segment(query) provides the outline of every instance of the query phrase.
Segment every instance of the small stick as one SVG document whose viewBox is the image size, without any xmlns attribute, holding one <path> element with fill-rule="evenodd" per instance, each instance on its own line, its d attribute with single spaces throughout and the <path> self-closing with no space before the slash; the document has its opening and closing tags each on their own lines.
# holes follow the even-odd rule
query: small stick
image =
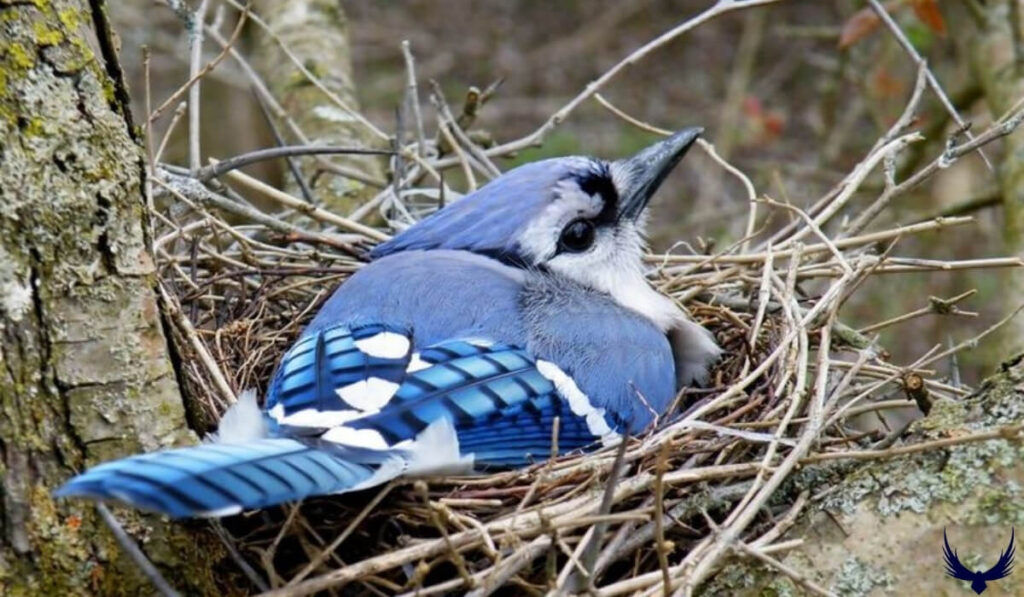
<svg viewBox="0 0 1024 597">
<path fill-rule="evenodd" d="M 210 376 L 223 401 L 224 407 L 237 403 L 237 398 L 223 374 L 220 368 L 198 336 L 192 324 L 181 310 L 180 306 L 176 299 L 169 294 L 162 284 L 158 283 L 157 287 L 167 313 L 182 333 L 186 337 Z"/>
<path fill-rule="evenodd" d="M 201 165 L 200 142 L 200 87 L 199 83 L 200 71 L 200 63 L 202 56 L 203 26 L 207 9 L 209 4 L 209 0 L 201 0 L 194 14 L 193 28 L 190 32 L 190 63 L 189 72 L 191 85 L 188 89 L 189 97 L 188 101 L 189 111 L 189 167 L 193 173 L 198 172 Z M 169 102 L 177 100 L 172 97 L 164 104 L 170 106 Z"/>
<path fill-rule="evenodd" d="M 261 591 L 266 591 L 270 588 L 264 580 L 241 555 L 223 526 L 218 519 L 212 519 L 211 524 L 222 544 L 227 550 L 232 559 L 247 578 Z"/>
<path fill-rule="evenodd" d="M 181 102 L 176 108 L 172 115 L 171 120 L 155 154 L 153 158 L 153 165 L 160 163 L 167 145 L 180 120 L 187 110 L 187 102 Z"/>
<path fill-rule="evenodd" d="M 270 110 L 267 102 L 257 88 L 253 84 L 252 91 L 262 114 L 278 147 L 284 147 L 286 142 Z M 297 162 L 293 156 L 286 156 L 285 159 L 293 178 L 307 202 L 314 203 L 314 195 L 301 171 Z"/>
<path fill-rule="evenodd" d="M 343 531 L 299 572 L 286 585 L 293 586 L 304 579 L 334 553 L 341 544 L 388 494 L 394 487 L 396 483 L 387 483 L 374 497 L 350 522 Z"/>
<path fill-rule="evenodd" d="M 460 576 L 464 582 L 464 586 L 468 588 L 474 588 L 476 583 L 475 579 L 469 572 L 467 566 L 466 561 L 453 544 L 447 528 L 442 524 L 436 508 L 432 505 L 427 490 L 427 486 L 425 482 L 421 481 L 416 481 L 415 486 L 428 511 L 430 520 L 433 524 L 440 534 L 447 548 L 449 559 L 456 568 Z"/>
<path fill-rule="evenodd" d="M 148 161 L 146 172 L 145 194 L 147 209 L 153 209 L 153 199 L 152 180 L 156 163 L 153 142 L 152 122 L 147 118 L 145 123 L 144 130 Z M 150 49 L 146 44 L 141 47 L 144 73 L 145 96 L 144 97 L 146 113 L 150 114 L 152 101 Z M 148 250 L 153 253 L 152 242 Z"/>
<path fill-rule="evenodd" d="M 427 147 L 423 123 L 415 71 L 415 60 L 411 51 L 410 41 L 404 39 L 401 44 L 402 51 L 405 62 L 407 74 L 407 100 L 413 114 L 417 139 L 417 151 L 420 156 L 425 156 Z"/>
<path fill-rule="evenodd" d="M 867 326 L 858 330 L 860 334 L 865 334 L 928 314 L 946 314 L 976 317 L 979 313 L 960 311 L 955 304 L 977 293 L 976 288 L 945 300 L 937 297 L 930 297 L 929 306 L 880 322 Z"/>
<path fill-rule="evenodd" d="M 287 58 L 306 79 L 327 96 L 329 100 L 345 113 L 367 128 L 373 134 L 383 140 L 387 140 L 389 136 L 370 122 L 365 116 L 353 109 L 323 83 L 319 77 L 312 73 L 304 63 L 260 16 L 251 11 L 237 0 L 223 0 L 228 4 L 240 11 L 248 13 L 249 18 L 271 39 L 277 44 Z"/>
<path fill-rule="evenodd" d="M 581 545 L 581 562 L 584 574 L 575 571 L 568 580 L 567 585 L 572 592 L 579 592 L 585 586 L 593 586 L 593 575 L 602 539 L 608 524 L 604 521 L 595 523 L 588 533 L 590 537 L 588 542 L 585 538 Z M 614 499 L 616 486 L 623 471 L 624 458 L 629 436 L 628 429 L 622 435 L 609 476 L 598 512 L 599 517 L 609 515 Z"/>
<path fill-rule="evenodd" d="M 318 207 L 311 205 L 300 199 L 275 188 L 237 170 L 232 170 L 226 174 L 231 179 L 266 197 L 315 219 L 335 225 L 350 231 L 362 234 L 373 240 L 381 241 L 388 240 L 390 236 L 371 227 L 350 220 Z"/>
<path fill-rule="evenodd" d="M 127 533 L 103 502 L 96 502 L 95 507 L 105 524 L 109 527 L 115 538 L 121 546 L 143 573 L 158 592 L 164 597 L 178 597 L 179 593 L 170 585 L 155 566 Z"/>
<path fill-rule="evenodd" d="M 902 47 L 920 69 L 924 70 L 930 87 L 939 99 L 943 106 L 959 127 L 963 129 L 967 139 L 974 139 L 969 131 L 967 123 L 963 120 L 933 73 L 927 66 L 924 60 L 897 24 L 888 13 L 884 6 L 877 0 L 868 0 L 871 7 L 885 25 L 892 33 Z M 994 167 L 982 151 L 978 151 L 990 171 L 994 171 Z"/>
<path fill-rule="evenodd" d="M 310 155 L 334 155 L 338 154 L 353 155 L 394 155 L 394 151 L 349 147 L 305 145 L 297 146 L 283 146 L 263 149 L 250 152 L 223 160 L 217 160 L 195 172 L 194 177 L 203 182 L 251 164 L 283 157 Z"/>
<path fill-rule="evenodd" d="M 657 464 L 654 492 L 654 500 L 655 510 L 654 514 L 655 534 L 655 546 L 660 569 L 662 573 L 663 593 L 665 597 L 670 597 L 671 580 L 668 567 L 668 547 L 666 543 L 663 520 L 664 514 L 664 474 L 667 469 L 668 454 L 671 444 L 666 442 L 660 451 Z"/>
<path fill-rule="evenodd" d="M 917 373 L 909 372 L 901 378 L 902 384 L 905 394 L 917 404 L 921 412 L 926 416 L 930 413 L 933 403 L 923 378 Z"/>
<path fill-rule="evenodd" d="M 745 543 L 739 542 L 734 547 L 736 550 L 751 556 L 769 565 L 778 570 L 790 578 L 795 582 L 817 595 L 821 595 L 827 597 L 838 597 L 837 594 L 826 589 L 815 583 L 795 569 L 784 563 L 768 555 L 762 550 L 751 546 Z"/>
</svg>

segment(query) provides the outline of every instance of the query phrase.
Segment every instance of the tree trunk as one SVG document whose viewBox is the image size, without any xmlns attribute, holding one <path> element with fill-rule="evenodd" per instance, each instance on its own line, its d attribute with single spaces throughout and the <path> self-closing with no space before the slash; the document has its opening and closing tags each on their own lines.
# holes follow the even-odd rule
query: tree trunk
<svg viewBox="0 0 1024 597">
<path fill-rule="evenodd" d="M 968 38 L 972 70 L 982 89 L 986 101 L 994 119 L 1011 110 L 1024 95 L 1024 63 L 1011 28 L 1010 1 L 988 1 L 983 14 L 984 21 Z M 1010 255 L 1024 255 L 1024 130 L 1019 129 L 1005 138 L 1005 157 L 998 169 L 999 182 L 1002 193 L 1004 253 Z M 1024 348 L 1024 320 L 1014 319 L 999 332 L 999 355 L 1015 354 Z M 1002 296 L 1006 297 L 1005 311 L 1016 307 L 1024 293 L 1024 272 L 1012 268 L 1001 275 L 1006 286 Z"/>
<path fill-rule="evenodd" d="M 156 301 L 154 267 L 147 250 L 146 209 L 142 192 L 145 169 L 102 0 L 37 0 L 31 3 L 0 0 L 0 497 L 0 595 L 142 594 L 152 591 L 123 554 L 88 502 L 55 502 L 50 493 L 73 474 L 103 460 L 191 441 Z M 128 511 L 118 513 L 149 555 L 162 568 L 179 571 L 174 583 L 191 592 L 209 592 L 219 549 L 208 535 Z"/>
<path fill-rule="evenodd" d="M 296 0 L 285 2 L 274 0 L 256 0 L 252 6 L 268 25 L 272 33 L 257 28 L 257 46 L 254 64 L 273 95 L 311 142 L 326 145 L 366 147 L 385 147 L 387 141 L 374 133 L 353 114 L 359 110 L 353 76 L 346 16 L 338 0 Z M 378 192 L 385 183 L 381 158 L 372 156 L 340 156 L 329 161 L 338 166 L 333 172 L 324 168 L 325 158 L 302 158 L 299 162 L 303 176 L 313 190 L 316 200 L 332 211 L 344 216 Z M 318 79 L 323 88 L 314 85 L 282 48 L 282 41 L 301 65 Z M 297 183 L 288 175 L 285 185 L 287 191 L 298 195 Z"/>
</svg>

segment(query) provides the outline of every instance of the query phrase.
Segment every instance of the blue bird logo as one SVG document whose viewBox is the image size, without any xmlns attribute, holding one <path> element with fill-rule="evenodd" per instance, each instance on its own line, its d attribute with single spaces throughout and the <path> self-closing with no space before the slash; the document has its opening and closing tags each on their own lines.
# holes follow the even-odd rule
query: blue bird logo
<svg viewBox="0 0 1024 597">
<path fill-rule="evenodd" d="M 987 589 L 987 583 L 1007 577 L 1012 573 L 1014 550 L 1014 530 L 1011 528 L 1011 538 L 1009 544 L 995 565 L 986 571 L 972 571 L 960 562 L 956 553 L 950 546 L 944 528 L 944 556 L 947 574 L 953 578 L 972 582 L 970 588 L 980 595 Z"/>
</svg>

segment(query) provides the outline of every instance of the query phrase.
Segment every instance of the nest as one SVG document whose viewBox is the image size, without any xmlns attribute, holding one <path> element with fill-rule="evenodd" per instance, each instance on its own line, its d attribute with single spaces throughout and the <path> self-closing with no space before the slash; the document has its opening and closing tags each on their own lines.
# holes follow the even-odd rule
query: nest
<svg viewBox="0 0 1024 597">
<path fill-rule="evenodd" d="M 750 210 L 746 236 L 723 250 L 647 256 L 651 282 L 714 333 L 725 352 L 706 388 L 685 389 L 654 427 L 626 439 L 618 448 L 554 458 L 524 469 L 473 477 L 403 480 L 357 494 L 315 499 L 227 519 L 222 538 L 250 583 L 275 595 L 299 595 L 344 587 L 345 594 L 544 593 L 552 589 L 608 595 L 661 592 L 661 586 L 697 587 L 733 553 L 777 564 L 776 555 L 799 544 L 784 534 L 820 495 L 799 481 L 798 471 L 811 466 L 832 468 L 901 451 L 939 449 L 927 443 L 907 443 L 904 424 L 881 415 L 889 411 L 927 412 L 935 400 L 964 398 L 972 389 L 936 374 L 933 365 L 978 339 L 897 362 L 874 340 L 874 331 L 926 313 L 960 314 L 956 304 L 971 294 L 933 300 L 919 312 L 854 330 L 839 320 L 838 311 L 868 277 L 919 271 L 1018 266 L 1019 258 L 966 262 L 905 259 L 895 255 L 898 239 L 969 223 L 970 217 L 939 218 L 911 225 L 864 232 L 896 197 L 976 148 L 1013 130 L 1024 113 L 1010 114 L 976 137 L 954 137 L 935 158 L 903 181 L 894 181 L 892 164 L 919 135 L 909 131 L 926 80 L 924 67 L 904 115 L 835 188 L 805 210 L 758 196 L 751 181 L 702 141 L 701 148 L 747 189 Z M 395 183 L 369 202 L 390 224 L 379 231 L 262 184 L 235 169 L 253 155 L 190 172 L 167 164 L 157 166 L 151 181 L 156 197 L 153 232 L 163 303 L 177 354 L 192 427 L 209 432 L 240 390 L 254 387 L 262 397 L 277 362 L 332 291 L 361 266 L 371 245 L 437 206 L 439 197 L 431 171 L 445 167 L 465 171 L 467 180 L 494 174 L 489 157 L 468 138 L 437 92 L 434 97 L 440 124 L 436 142 L 410 142 L 390 165 Z M 582 93 L 533 135 L 502 147 L 507 154 L 539 141 L 580 102 L 596 94 L 599 84 Z M 853 211 L 850 200 L 872 171 L 883 171 L 885 188 L 873 203 Z M 628 126 L 659 132 L 595 96 Z M 318 153 L 324 148 L 284 147 L 259 158 Z M 778 570 L 814 593 L 825 591 L 781 564 Z M 768 230 L 766 215 L 789 223 Z M 856 425 L 862 417 L 878 418 L 878 425 Z M 841 212 L 848 224 L 834 226 Z"/>
<path fill-rule="evenodd" d="M 904 428 L 863 430 L 852 423 L 855 417 L 895 409 L 928 409 L 933 400 L 962 398 L 971 390 L 935 376 L 929 366 L 950 352 L 931 353 L 905 366 L 894 365 L 873 339 L 842 324 L 835 314 L 867 277 L 944 265 L 905 261 L 878 250 L 901 236 L 965 223 L 970 218 L 953 218 L 840 239 L 828 239 L 814 223 L 815 213 L 803 213 L 761 250 L 745 240 L 714 255 L 649 255 L 651 283 L 674 298 L 715 335 L 725 351 L 707 388 L 686 389 L 652 429 L 627 439 L 620 448 L 557 458 L 527 468 L 484 476 L 397 482 L 355 495 L 315 500 L 227 520 L 233 548 L 255 577 L 271 588 L 293 583 L 280 594 L 299 594 L 342 585 L 368 594 L 413 592 L 423 595 L 511 586 L 513 592 L 542 593 L 551 587 L 600 588 L 603 594 L 623 594 L 660 585 L 664 574 L 676 575 L 686 566 L 712 565 L 726 529 L 743 548 L 772 554 L 775 543 L 813 496 L 791 481 L 799 465 L 854 459 L 898 442 Z M 209 207 L 214 191 L 165 170 L 164 183 L 174 204 L 158 213 L 155 242 L 163 292 L 194 428 L 210 430 L 241 389 L 256 388 L 263 395 L 276 363 L 331 292 L 359 267 L 372 239 L 332 230 L 323 222 L 303 216 L 308 234 L 326 236 L 343 245 L 307 242 L 261 225 L 235 225 Z M 955 302 L 937 302 L 948 313 L 956 310 Z"/>
</svg>

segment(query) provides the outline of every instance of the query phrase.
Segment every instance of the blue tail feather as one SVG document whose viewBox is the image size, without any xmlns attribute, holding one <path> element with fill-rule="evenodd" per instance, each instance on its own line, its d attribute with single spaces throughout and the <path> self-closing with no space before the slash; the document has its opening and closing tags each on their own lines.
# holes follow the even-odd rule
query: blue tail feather
<svg viewBox="0 0 1024 597">
<path fill-rule="evenodd" d="M 123 501 L 141 508 L 160 512 L 175 518 L 194 516 L 221 516 L 247 509 L 260 508 L 312 496 L 343 492 L 352 489 L 371 477 L 374 471 L 372 466 L 344 461 L 329 453 L 292 439 L 267 439 L 241 444 L 209 444 L 136 456 L 100 465 L 72 479 L 56 492 L 56 496 L 82 496 Z"/>
</svg>

